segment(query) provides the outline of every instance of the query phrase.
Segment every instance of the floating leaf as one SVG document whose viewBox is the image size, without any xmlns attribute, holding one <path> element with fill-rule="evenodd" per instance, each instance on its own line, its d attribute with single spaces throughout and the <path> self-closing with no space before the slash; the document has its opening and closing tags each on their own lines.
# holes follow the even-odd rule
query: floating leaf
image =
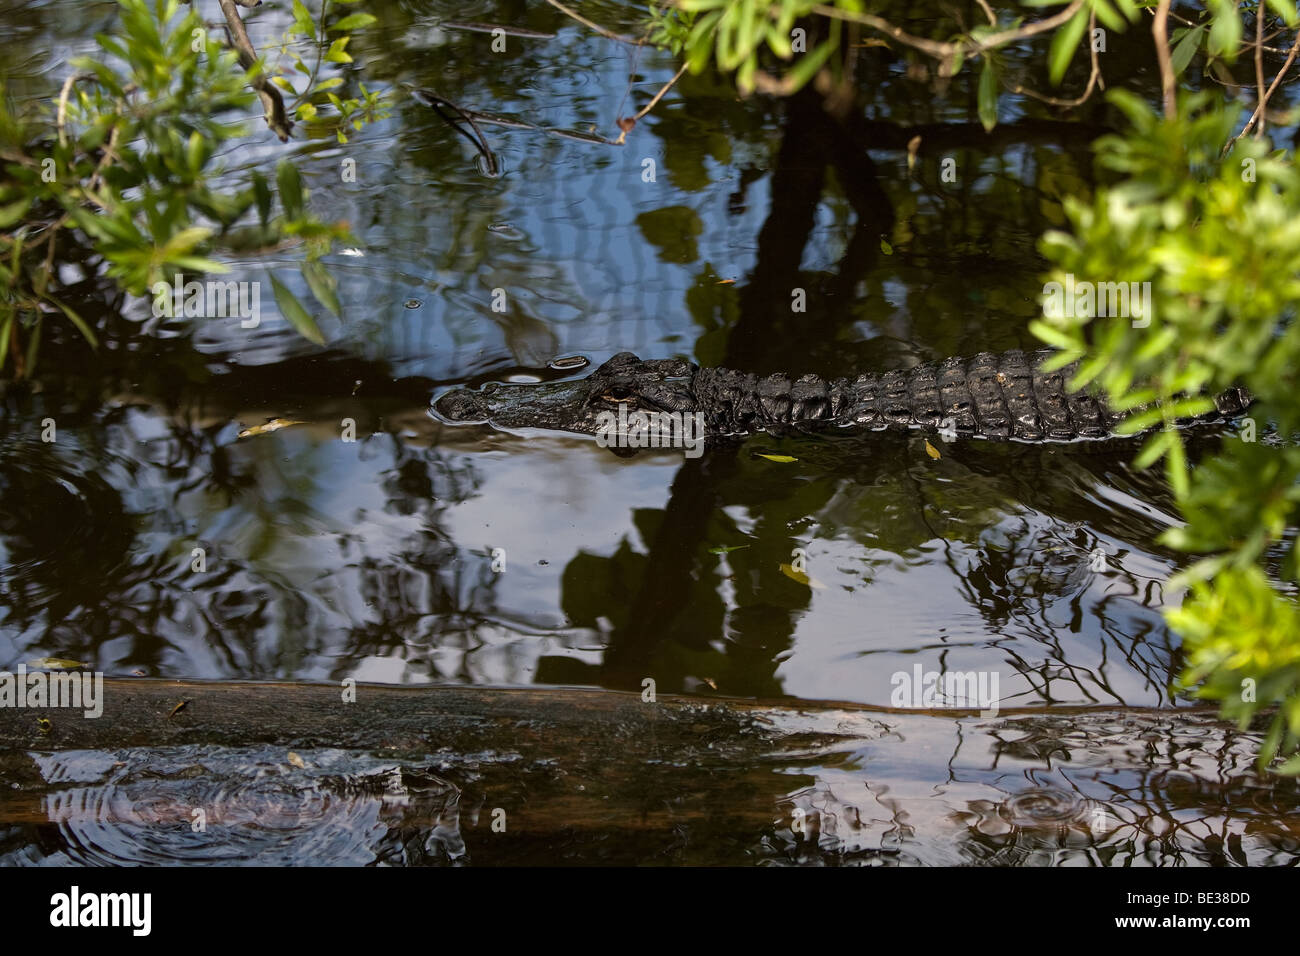
<svg viewBox="0 0 1300 956">
<path fill-rule="evenodd" d="M 791 463 L 799 460 L 794 457 L 786 455 L 774 454 L 758 453 L 757 457 L 763 458 L 778 463 Z"/>
<path fill-rule="evenodd" d="M 892 255 L 892 246 L 882 237 L 880 241 L 880 248 L 883 254 L 888 255 Z"/>
<path fill-rule="evenodd" d="M 942 457 L 940 451 L 927 439 L 925 442 L 925 449 L 930 458 L 938 460 Z"/>
<path fill-rule="evenodd" d="M 244 429 L 238 433 L 237 439 L 244 439 L 258 436 L 276 431 L 280 429 L 294 425 L 308 424 L 302 421 L 277 418 L 268 421 L 264 424 Z"/>
<path fill-rule="evenodd" d="M 72 660 L 48 657 L 28 661 L 28 667 L 62 670 L 68 670 L 88 667 L 88 665 L 82 662 Z"/>
<path fill-rule="evenodd" d="M 172 718 L 191 702 L 187 699 L 180 701 L 172 710 L 169 715 L 168 719 Z"/>
<path fill-rule="evenodd" d="M 749 548 L 749 545 L 739 545 L 737 546 L 719 546 L 708 549 L 709 553 L 721 555 L 729 553 L 733 551 Z"/>
<path fill-rule="evenodd" d="M 791 564 L 784 563 L 779 565 L 781 572 L 786 576 L 799 583 L 815 589 L 825 589 L 826 585 L 804 573 L 794 568 Z"/>
<path fill-rule="evenodd" d="M 288 763 L 299 769 L 305 769 L 307 765 L 301 756 L 295 752 L 290 751 L 287 755 Z"/>
</svg>

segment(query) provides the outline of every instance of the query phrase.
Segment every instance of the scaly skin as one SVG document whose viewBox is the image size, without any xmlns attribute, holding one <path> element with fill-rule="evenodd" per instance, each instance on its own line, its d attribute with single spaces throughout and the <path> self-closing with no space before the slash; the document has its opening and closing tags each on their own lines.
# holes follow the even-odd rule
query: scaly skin
<svg viewBox="0 0 1300 956">
<path fill-rule="evenodd" d="M 1124 415 L 1108 408 L 1103 401 L 1084 393 L 1067 393 L 1065 386 L 1075 371 L 1073 366 L 1045 374 L 1038 367 L 1051 352 L 982 353 L 969 359 L 951 358 L 902 370 L 827 381 L 811 374 L 793 380 L 783 375 L 757 376 L 723 368 L 700 368 L 681 360 L 642 360 L 630 352 L 619 353 L 583 380 L 545 384 L 486 385 L 482 390 L 455 389 L 435 400 L 437 414 L 450 422 L 489 422 L 500 427 L 535 427 L 596 435 L 602 412 L 616 412 L 622 403 L 631 411 L 702 413 L 707 437 L 718 437 L 798 427 L 847 428 L 860 430 L 915 429 L 947 430 L 963 436 L 1038 442 L 1110 437 Z M 1233 388 L 1215 398 L 1216 411 L 1204 417 L 1214 421 L 1241 413 L 1252 401 L 1244 389 Z"/>
</svg>

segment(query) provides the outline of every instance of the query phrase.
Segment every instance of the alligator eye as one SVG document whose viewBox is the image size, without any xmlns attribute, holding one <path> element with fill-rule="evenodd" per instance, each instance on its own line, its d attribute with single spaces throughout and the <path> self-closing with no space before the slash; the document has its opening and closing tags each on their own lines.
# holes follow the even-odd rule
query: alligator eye
<svg viewBox="0 0 1300 956">
<path fill-rule="evenodd" d="M 602 396 L 605 400 L 620 403 L 634 401 L 635 397 L 631 389 L 624 386 L 613 386 Z"/>
</svg>

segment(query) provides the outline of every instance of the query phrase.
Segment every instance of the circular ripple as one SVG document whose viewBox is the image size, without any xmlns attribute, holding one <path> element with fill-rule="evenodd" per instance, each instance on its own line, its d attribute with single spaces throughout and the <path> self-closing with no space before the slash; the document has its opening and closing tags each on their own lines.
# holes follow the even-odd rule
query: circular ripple
<svg viewBox="0 0 1300 956">
<path fill-rule="evenodd" d="M 57 842 L 43 841 L 48 862 L 82 865 L 250 864 L 255 865 L 361 865 L 411 856 L 410 834 L 416 832 L 431 858 L 454 861 L 465 855 L 458 824 L 458 788 L 424 771 L 388 766 L 361 772 L 328 773 L 329 759 L 312 754 L 301 768 L 270 754 L 203 753 L 184 748 L 168 753 L 122 752 L 102 780 L 64 787 L 46 796 L 45 812 L 57 831 Z M 56 755 L 37 759 L 57 764 L 70 755 Z M 61 774 L 58 766 L 46 766 L 47 779 Z"/>
<path fill-rule="evenodd" d="M 999 805 L 999 814 L 1005 821 L 1013 826 L 1026 829 L 1065 827 L 1083 821 L 1087 810 L 1086 803 L 1072 794 L 1052 789 L 1040 788 L 1023 791 L 1010 797 Z"/>
</svg>

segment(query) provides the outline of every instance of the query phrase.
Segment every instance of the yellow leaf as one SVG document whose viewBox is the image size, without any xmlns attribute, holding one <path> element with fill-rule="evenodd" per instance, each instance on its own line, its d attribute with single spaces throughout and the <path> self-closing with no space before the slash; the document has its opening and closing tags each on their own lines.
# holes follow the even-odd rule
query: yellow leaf
<svg viewBox="0 0 1300 956">
<path fill-rule="evenodd" d="M 287 756 L 288 762 L 293 766 L 300 769 L 306 769 L 306 764 L 302 757 L 295 752 L 290 751 Z"/>
<path fill-rule="evenodd" d="M 784 563 L 779 566 L 782 573 L 796 582 L 803 584 L 811 588 L 820 589 L 825 589 L 826 585 L 802 572 L 794 568 L 789 564 Z"/>
<path fill-rule="evenodd" d="M 269 433 L 294 425 L 307 424 L 306 422 L 295 420 L 282 419 L 276 418 L 264 424 L 241 430 L 236 438 L 243 439 Z"/>
<path fill-rule="evenodd" d="M 52 669 L 74 669 L 86 667 L 85 663 L 70 660 L 46 657 L 34 660 L 28 662 L 28 666 L 39 668 Z"/>
<path fill-rule="evenodd" d="M 786 455 L 769 454 L 759 453 L 757 456 L 774 462 L 783 463 L 789 463 L 798 461 L 798 459 L 794 457 Z"/>
<path fill-rule="evenodd" d="M 925 442 L 925 448 L 928 455 L 933 459 L 940 459 L 941 455 L 940 451 L 934 447 L 928 439 Z"/>
</svg>

